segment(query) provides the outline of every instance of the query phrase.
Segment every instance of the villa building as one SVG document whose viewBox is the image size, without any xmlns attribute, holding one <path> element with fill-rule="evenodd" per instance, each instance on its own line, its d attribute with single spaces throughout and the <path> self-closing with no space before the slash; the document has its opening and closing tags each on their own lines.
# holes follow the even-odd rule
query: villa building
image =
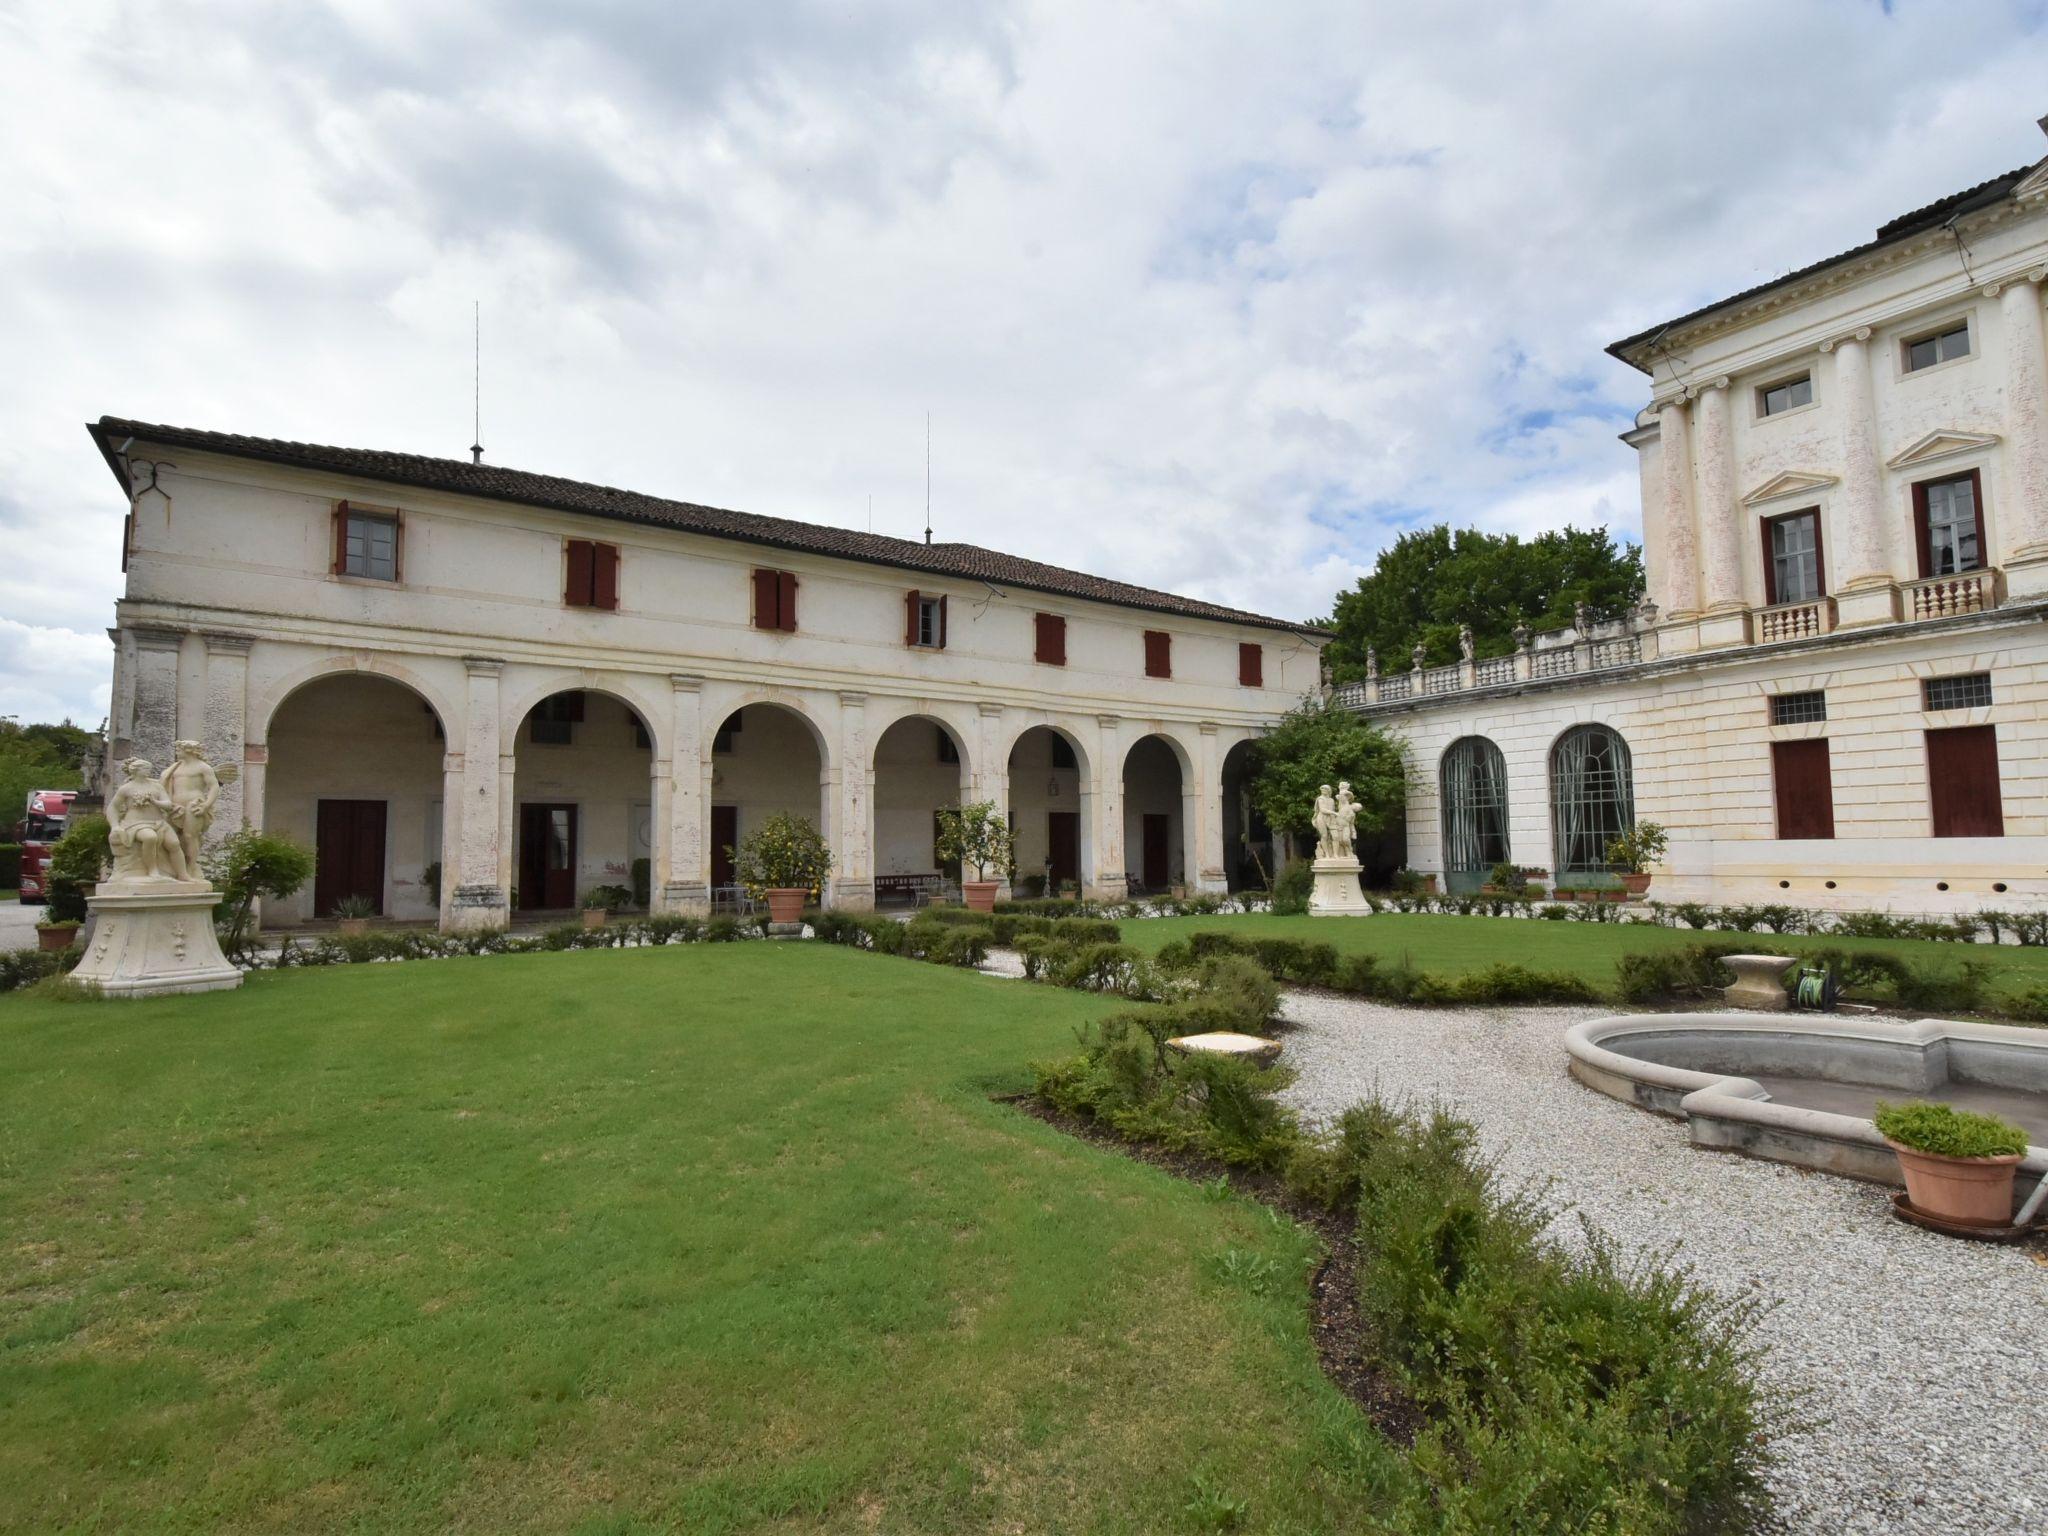
<svg viewBox="0 0 2048 1536">
<path fill-rule="evenodd" d="M 1618 341 L 1608 351 L 1648 376 L 1651 398 L 1624 439 L 1639 453 L 1648 600 L 1628 619 L 1527 639 L 1513 655 L 1378 676 L 1340 690 L 1345 701 L 1402 734 L 1411 749 L 1410 862 L 1468 890 L 1502 859 L 1569 877 L 1603 872 L 1610 837 L 1640 817 L 1666 825 L 1672 846 L 1651 894 L 1665 899 L 1928 911 L 2033 906 L 2048 896 L 2048 355 L 2044 350 L 2044 279 L 2048 279 L 2048 161 L 1995 178 L 1884 225 L 1869 243 Z"/>
<path fill-rule="evenodd" d="M 1309 628 L 955 543 L 922 543 L 693 505 L 489 465 L 244 437 L 105 418 L 89 428 L 130 503 L 117 627 L 109 757 L 166 760 L 174 739 L 200 739 L 213 762 L 239 766 L 216 822 L 285 831 L 318 848 L 318 884 L 266 913 L 269 923 L 302 921 L 357 896 L 392 918 L 435 918 L 458 929 L 499 926 L 517 912 L 569 908 L 593 885 L 644 882 L 653 907 L 702 911 L 733 882 L 730 852 L 766 814 L 793 811 L 816 820 L 836 856 L 826 900 L 843 908 L 914 898 L 946 877 L 933 848 L 936 809 L 973 800 L 1007 806 L 1017 834 L 1017 875 L 1110 897 L 1135 888 L 1220 890 L 1243 879 L 1236 793 L 1248 742 L 1319 684 L 1319 639 Z"/>
</svg>

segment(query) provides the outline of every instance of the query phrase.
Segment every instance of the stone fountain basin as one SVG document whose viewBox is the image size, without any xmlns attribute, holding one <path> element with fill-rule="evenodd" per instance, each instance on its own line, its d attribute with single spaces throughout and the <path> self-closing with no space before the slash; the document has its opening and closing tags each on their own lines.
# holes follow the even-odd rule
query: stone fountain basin
<svg viewBox="0 0 2048 1536">
<path fill-rule="evenodd" d="M 1868 1118 L 1877 1099 L 1927 1098 L 2001 1116 L 2024 1127 L 2032 1144 L 2017 1173 L 2021 1197 L 2048 1173 L 2048 1031 L 1933 1019 L 1901 1023 L 1844 1016 L 1738 1012 L 1614 1015 L 1575 1025 L 1564 1036 L 1570 1071 L 1579 1081 L 1621 1101 L 1687 1122 L 1693 1143 L 1898 1187 L 1902 1182 L 1895 1155 Z"/>
</svg>

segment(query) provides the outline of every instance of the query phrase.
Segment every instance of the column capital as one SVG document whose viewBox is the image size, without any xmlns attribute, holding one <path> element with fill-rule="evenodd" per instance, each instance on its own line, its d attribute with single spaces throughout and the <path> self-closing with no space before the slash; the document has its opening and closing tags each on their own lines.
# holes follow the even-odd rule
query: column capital
<svg viewBox="0 0 2048 1536">
<path fill-rule="evenodd" d="M 466 656 L 461 659 L 469 676 L 499 676 L 504 665 L 503 659 L 477 656 Z"/>
<path fill-rule="evenodd" d="M 1217 735 L 1220 728 L 1218 722 L 1212 721 L 1200 721 L 1197 726 L 1198 732 L 1204 737 L 1213 737 Z"/>
<path fill-rule="evenodd" d="M 671 673 L 668 678 L 673 691 L 679 693 L 694 693 L 701 692 L 703 681 L 702 676 Z"/>
<path fill-rule="evenodd" d="M 2023 286 L 2040 286 L 2048 277 L 2048 266 L 2038 266 L 2033 268 L 2009 274 L 1985 284 L 1981 290 L 1984 297 L 1996 298 L 2004 289 Z"/>
<path fill-rule="evenodd" d="M 1869 341 L 1874 332 L 1871 326 L 1863 326 L 1823 341 L 1819 345 L 1819 350 L 1823 353 L 1830 353 L 1839 347 L 1852 343 L 1860 344 Z"/>
<path fill-rule="evenodd" d="M 866 692 L 851 690 L 847 690 L 838 692 L 838 699 L 842 706 L 852 708 L 864 708 L 869 696 Z"/>
<path fill-rule="evenodd" d="M 130 631 L 138 648 L 147 650 L 174 651 L 181 648 L 185 632 L 176 629 L 155 627 L 134 627 Z"/>
<path fill-rule="evenodd" d="M 248 654 L 253 644 L 254 636 L 227 632 L 205 632 L 203 636 L 207 652 L 211 654 Z"/>
<path fill-rule="evenodd" d="M 1121 724 L 1122 716 L 1105 713 L 1096 717 L 1098 726 L 1106 730 L 1113 729 Z"/>
<path fill-rule="evenodd" d="M 1650 408 L 1661 416 L 1667 412 L 1676 412 L 1683 413 L 1687 407 L 1687 397 L 1681 393 L 1661 399 L 1653 399 Z"/>
<path fill-rule="evenodd" d="M 1720 376 L 1715 378 L 1701 381 L 1688 387 L 1685 393 L 1687 400 L 1699 398 L 1710 392 L 1727 390 L 1731 382 L 1730 376 Z"/>
<path fill-rule="evenodd" d="M 980 701 L 977 705 L 977 710 L 980 717 L 984 719 L 991 719 L 998 718 L 1002 715 L 1004 708 L 1003 704 L 991 701 Z"/>
</svg>

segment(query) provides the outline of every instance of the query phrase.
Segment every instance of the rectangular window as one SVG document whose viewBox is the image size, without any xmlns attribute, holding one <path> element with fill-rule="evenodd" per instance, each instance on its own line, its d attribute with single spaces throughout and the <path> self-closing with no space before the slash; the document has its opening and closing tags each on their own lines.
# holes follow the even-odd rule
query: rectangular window
<svg viewBox="0 0 2048 1536">
<path fill-rule="evenodd" d="M 551 695 L 535 707 L 530 716 L 530 740 L 537 745 L 571 745 L 573 741 L 573 726 L 584 719 L 584 698 L 580 690 Z"/>
<path fill-rule="evenodd" d="M 1066 622 L 1063 616 L 1039 613 L 1034 617 L 1035 647 L 1035 660 L 1042 664 L 1064 666 L 1066 662 Z"/>
<path fill-rule="evenodd" d="M 1238 679 L 1241 686 L 1258 688 L 1263 686 L 1263 647 L 1255 643 L 1240 643 L 1238 650 L 1239 660 Z"/>
<path fill-rule="evenodd" d="M 1964 321 L 1927 336 L 1911 339 L 1903 343 L 1905 370 L 1916 371 L 1968 355 L 1970 351 L 1969 324 Z"/>
<path fill-rule="evenodd" d="M 1913 493 L 1920 573 L 1923 579 L 1957 574 L 1981 568 L 1986 560 L 1979 472 L 1972 470 L 1962 475 L 1914 484 Z"/>
<path fill-rule="evenodd" d="M 1989 673 L 1975 673 L 1923 679 L 1924 708 L 1931 711 L 1989 707 L 1993 701 Z"/>
<path fill-rule="evenodd" d="M 396 583 L 400 578 L 401 524 L 397 511 L 360 509 L 344 501 L 338 504 L 333 516 L 335 544 L 333 574 Z"/>
<path fill-rule="evenodd" d="M 588 540 L 565 540 L 565 580 L 564 603 L 568 606 L 615 611 L 617 607 L 619 551 L 617 546 Z"/>
<path fill-rule="evenodd" d="M 914 647 L 935 649 L 944 648 L 947 642 L 947 603 L 945 597 L 913 591 L 906 595 L 906 644 Z"/>
<path fill-rule="evenodd" d="M 1826 738 L 1772 742 L 1771 746 L 1777 814 L 1777 834 L 1780 839 L 1830 839 L 1834 838 L 1830 754 Z"/>
<path fill-rule="evenodd" d="M 1932 729 L 1925 732 L 1933 835 L 1937 837 L 1994 837 L 2004 835 L 1995 727 L 1983 725 L 1949 729 Z"/>
<path fill-rule="evenodd" d="M 1813 395 L 1811 374 L 1803 374 L 1757 390 L 1759 416 L 1769 416 L 1779 414 L 1812 403 Z"/>
<path fill-rule="evenodd" d="M 1817 507 L 1770 518 L 1762 521 L 1766 605 L 1816 601 L 1825 593 L 1820 517 Z"/>
<path fill-rule="evenodd" d="M 1167 632 L 1145 631 L 1144 635 L 1145 673 L 1148 677 L 1167 678 L 1171 677 L 1171 637 Z"/>
<path fill-rule="evenodd" d="M 1775 726 L 1826 721 L 1825 691 L 1815 690 L 1774 695 L 1770 699 L 1770 723 Z"/>
<path fill-rule="evenodd" d="M 797 629 L 796 606 L 797 578 L 790 572 L 757 568 L 753 573 L 754 599 L 754 626 L 759 629 L 794 633 Z"/>
</svg>

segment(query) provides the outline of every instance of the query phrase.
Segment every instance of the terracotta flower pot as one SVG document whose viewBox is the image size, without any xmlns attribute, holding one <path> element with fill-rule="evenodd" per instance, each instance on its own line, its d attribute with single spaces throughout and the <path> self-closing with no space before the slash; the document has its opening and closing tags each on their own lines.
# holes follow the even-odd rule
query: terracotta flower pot
<svg viewBox="0 0 2048 1536">
<path fill-rule="evenodd" d="M 771 921 L 776 924 L 795 924 L 801 921 L 802 914 L 809 892 L 802 888 L 770 888 L 765 893 Z"/>
<path fill-rule="evenodd" d="M 370 925 L 370 918 L 337 918 L 337 929 L 340 936 L 346 938 L 364 937 L 367 933 Z"/>
<path fill-rule="evenodd" d="M 992 912 L 1000 881 L 963 881 L 962 889 L 965 905 L 974 911 Z"/>
<path fill-rule="evenodd" d="M 1960 1158 L 1926 1152 L 1887 1140 L 1899 1158 L 1910 1204 L 1927 1214 L 1965 1225 L 2006 1226 L 2012 1222 L 2015 1172 L 2023 1154 L 1976 1158 Z"/>
<path fill-rule="evenodd" d="M 1633 896 L 1639 896 L 1647 892 L 1653 876 L 1645 871 L 1641 873 L 1622 873 L 1620 878 L 1627 893 Z"/>
<path fill-rule="evenodd" d="M 595 930 L 605 926 L 608 918 L 607 909 L 601 908 L 586 908 L 582 910 L 582 917 L 583 927 L 587 930 Z"/>
<path fill-rule="evenodd" d="M 72 947 L 79 929 L 74 926 L 37 926 L 39 949 L 46 952 L 60 952 Z"/>
</svg>

